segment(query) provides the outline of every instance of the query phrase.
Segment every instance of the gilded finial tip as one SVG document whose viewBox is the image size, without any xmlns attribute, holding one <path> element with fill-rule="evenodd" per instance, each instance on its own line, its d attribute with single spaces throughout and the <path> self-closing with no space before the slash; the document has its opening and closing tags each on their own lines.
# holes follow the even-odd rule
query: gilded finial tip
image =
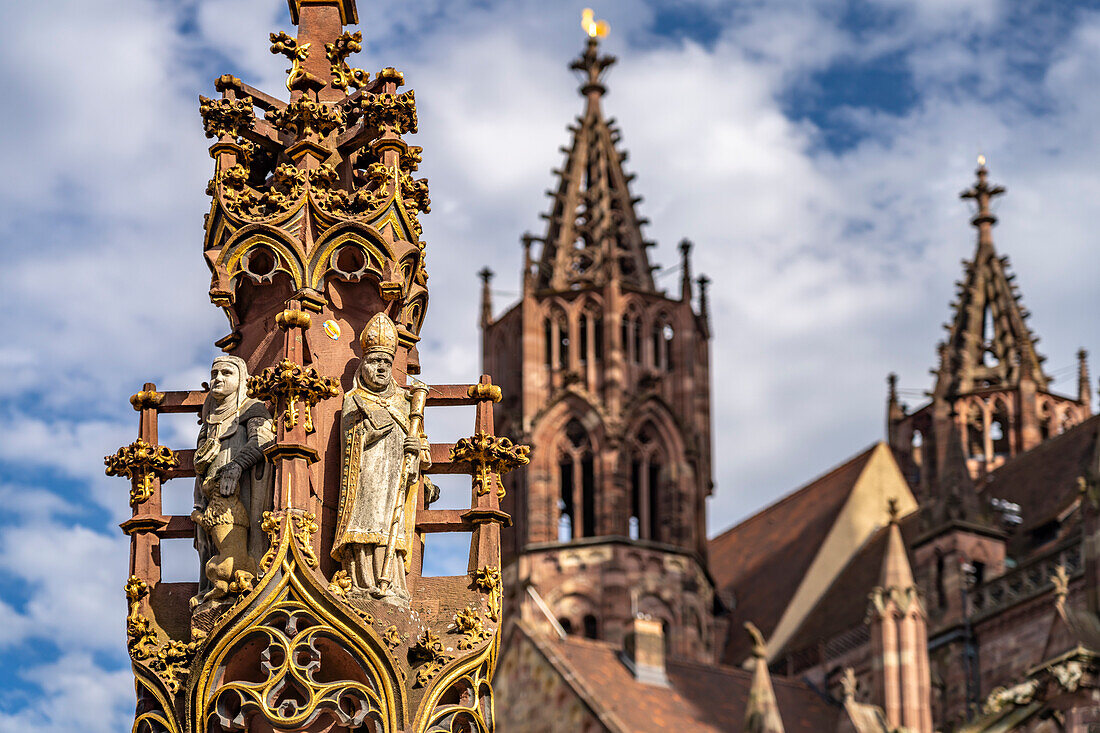
<svg viewBox="0 0 1100 733">
<path fill-rule="evenodd" d="M 590 8 L 585 8 L 582 13 L 581 25 L 590 38 L 601 38 L 606 37 L 609 31 L 609 24 L 603 20 L 595 20 L 594 15 L 594 11 Z"/>
<path fill-rule="evenodd" d="M 979 154 L 977 158 L 977 162 L 980 167 L 984 167 L 986 164 L 986 158 L 983 154 Z"/>
</svg>

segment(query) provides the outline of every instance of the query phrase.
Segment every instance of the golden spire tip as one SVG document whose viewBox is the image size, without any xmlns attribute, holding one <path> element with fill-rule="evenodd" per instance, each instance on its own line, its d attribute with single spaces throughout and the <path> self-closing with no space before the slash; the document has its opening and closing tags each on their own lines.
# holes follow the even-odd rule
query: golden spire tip
<svg viewBox="0 0 1100 733">
<path fill-rule="evenodd" d="M 596 21 L 594 17 L 594 11 L 590 8 L 585 8 L 582 13 L 581 25 L 590 38 L 601 38 L 606 37 L 609 31 L 609 24 L 603 20 Z"/>
<path fill-rule="evenodd" d="M 984 155 L 980 154 L 979 154 L 977 158 L 978 165 L 983 168 L 986 164 L 986 159 Z"/>
</svg>

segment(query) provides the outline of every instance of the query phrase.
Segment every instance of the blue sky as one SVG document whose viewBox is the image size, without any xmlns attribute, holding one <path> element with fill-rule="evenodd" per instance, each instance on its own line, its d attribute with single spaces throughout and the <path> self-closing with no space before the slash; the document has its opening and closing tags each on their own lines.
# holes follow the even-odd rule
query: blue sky
<svg viewBox="0 0 1100 733">
<path fill-rule="evenodd" d="M 998 204 L 997 246 L 1012 257 L 1018 280 L 1059 391 L 1073 392 L 1073 353 L 1082 345 L 1097 354 L 1095 204 L 1100 193 L 1100 15 L 1095 4 L 961 0 L 775 0 L 760 2 L 614 0 L 595 8 L 612 26 L 606 49 L 620 58 L 608 77 L 607 112 L 618 119 L 658 262 L 676 265 L 675 245 L 684 235 L 696 241 L 695 269 L 712 277 L 713 357 L 717 492 L 710 504 L 710 530 L 718 531 L 882 437 L 886 373 L 896 370 L 912 404 L 926 387 L 960 264 L 974 246 L 966 207 L 956 195 L 971 182 L 977 153 L 988 156 L 993 179 L 1010 190 Z M 290 27 L 282 0 L 60 1 L 4 4 L 0 12 L 8 36 L 0 51 L 5 104 L 0 212 L 8 329 L 0 353 L 0 501 L 0 654 L 0 732 L 70 730 L 70 709 L 84 710 L 87 731 L 125 730 L 134 699 L 122 644 L 127 545 L 116 524 L 128 515 L 125 481 L 102 476 L 102 456 L 133 439 L 137 421 L 126 400 L 145 380 L 169 388 L 196 387 L 228 326 L 205 297 L 209 275 L 200 253 L 210 162 L 196 101 L 226 71 L 273 93 L 283 88 L 285 60 L 269 55 L 267 33 Z M 498 310 L 517 292 L 521 232 L 538 229 L 567 125 L 582 107 L 567 64 L 581 48 L 580 3 L 525 0 L 360 2 L 365 44 L 356 66 L 398 66 L 416 91 L 433 212 L 424 219 L 432 292 L 422 350 L 428 380 L 465 381 L 478 373 L 476 270 L 488 262 L 497 270 Z M 178 447 L 193 441 L 193 426 L 174 420 L 166 429 Z M 192 560 L 183 549 L 171 561 L 184 573 Z"/>
</svg>

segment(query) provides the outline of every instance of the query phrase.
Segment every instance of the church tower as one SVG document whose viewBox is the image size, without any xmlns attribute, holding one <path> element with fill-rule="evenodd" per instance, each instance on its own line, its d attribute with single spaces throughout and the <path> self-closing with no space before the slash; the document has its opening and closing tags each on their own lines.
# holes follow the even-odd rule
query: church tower
<svg viewBox="0 0 1100 733">
<path fill-rule="evenodd" d="M 930 666 L 939 688 L 936 697 L 937 720 L 943 720 L 950 710 L 969 710 L 980 704 L 978 640 L 971 627 L 967 597 L 973 587 L 1006 572 L 1006 531 L 974 484 L 1010 460 L 1088 418 L 1091 412 L 1084 352 L 1078 352 L 1080 386 L 1076 398 L 1050 392 L 1051 377 L 1043 370 L 1044 357 L 1035 348 L 1039 340 L 1026 325 L 1027 315 L 1005 257 L 997 255 L 991 231 L 997 220 L 991 209 L 992 200 L 1006 191 L 1002 186 L 990 184 L 984 158 L 979 158 L 976 183 L 960 195 L 977 205 L 971 222 L 978 232 L 974 259 L 964 262 L 965 276 L 960 283 L 947 339 L 939 344 L 939 362 L 930 402 L 911 413 L 898 400 L 895 375 L 890 375 L 887 415 L 889 442 L 921 505 L 921 524 L 917 535 L 910 538 L 916 579 L 928 603 L 923 610 L 932 647 Z"/>
<path fill-rule="evenodd" d="M 1050 392 L 1051 377 L 1042 369 L 1045 358 L 1035 349 L 1039 339 L 1026 324 L 1029 313 L 1022 305 L 1007 256 L 997 256 L 991 232 L 997 220 L 991 209 L 992 200 L 1006 191 L 1003 186 L 990 184 L 984 158 L 979 158 L 976 183 L 960 196 L 974 202 L 977 210 L 970 223 L 977 229 L 977 248 L 971 261 L 964 261 L 964 279 L 958 282 L 953 321 L 946 325 L 947 339 L 939 345 L 939 360 L 930 402 L 909 414 L 897 398 L 896 380 L 891 374 L 887 416 L 889 442 L 922 503 L 931 496 L 938 495 L 951 469 L 951 441 L 959 441 L 970 478 L 978 480 L 1021 453 L 1083 421 L 1091 415 L 1085 352 L 1077 353 L 1082 382 L 1073 398 Z"/>
<path fill-rule="evenodd" d="M 672 296 L 657 288 L 642 227 L 648 222 L 635 211 L 641 199 L 630 191 L 634 175 L 625 172 L 620 130 L 603 112 L 604 74 L 616 59 L 600 53 L 600 37 L 607 29 L 586 16 L 587 46 L 570 67 L 581 75 L 582 114 L 570 128 L 572 138 L 556 180 L 544 235 L 523 237 L 522 298 L 498 318 L 493 318 L 489 270 L 483 270 L 482 328 L 484 368 L 499 376 L 505 399 L 496 409 L 500 427 L 533 446 L 530 466 L 512 474 L 503 508 L 514 517 L 515 526 L 503 534 L 504 574 L 510 608 L 532 623 L 547 622 L 549 615 L 568 632 L 619 643 L 638 612 L 661 621 L 669 654 L 704 660 L 714 658 L 713 586 L 706 565 L 705 501 L 712 489 L 706 278 L 692 279 L 689 241 L 680 242 L 679 291 Z"/>
</svg>

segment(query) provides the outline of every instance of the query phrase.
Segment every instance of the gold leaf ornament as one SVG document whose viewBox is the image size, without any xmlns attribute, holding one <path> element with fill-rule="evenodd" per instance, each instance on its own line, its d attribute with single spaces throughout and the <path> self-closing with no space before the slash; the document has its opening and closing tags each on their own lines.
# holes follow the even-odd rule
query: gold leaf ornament
<svg viewBox="0 0 1100 733">
<path fill-rule="evenodd" d="M 130 495 L 130 505 L 135 507 L 148 500 L 152 494 L 152 482 L 154 478 L 163 480 L 169 470 L 179 466 L 179 456 L 166 446 L 152 445 L 138 438 L 129 445 L 121 448 L 113 455 L 105 456 L 104 461 L 106 468 L 105 473 L 109 476 L 124 476 L 134 481 Z"/>
<path fill-rule="evenodd" d="M 489 493 L 494 475 L 498 483 L 498 498 L 504 498 L 504 488 L 501 479 L 502 474 L 530 462 L 530 446 L 512 443 L 507 437 L 493 435 L 479 430 L 474 436 L 458 440 L 451 451 L 451 461 L 469 461 L 474 468 L 472 482 L 479 496 Z"/>
<path fill-rule="evenodd" d="M 300 401 L 305 404 L 305 429 L 307 433 L 313 432 L 312 407 L 320 401 L 337 395 L 341 392 L 336 379 L 320 375 L 314 367 L 306 367 L 284 358 L 278 365 L 266 369 L 248 379 L 247 390 L 249 396 L 258 399 L 267 399 L 284 406 L 282 416 L 285 427 L 291 429 L 297 426 L 299 418 L 297 405 Z"/>
</svg>

